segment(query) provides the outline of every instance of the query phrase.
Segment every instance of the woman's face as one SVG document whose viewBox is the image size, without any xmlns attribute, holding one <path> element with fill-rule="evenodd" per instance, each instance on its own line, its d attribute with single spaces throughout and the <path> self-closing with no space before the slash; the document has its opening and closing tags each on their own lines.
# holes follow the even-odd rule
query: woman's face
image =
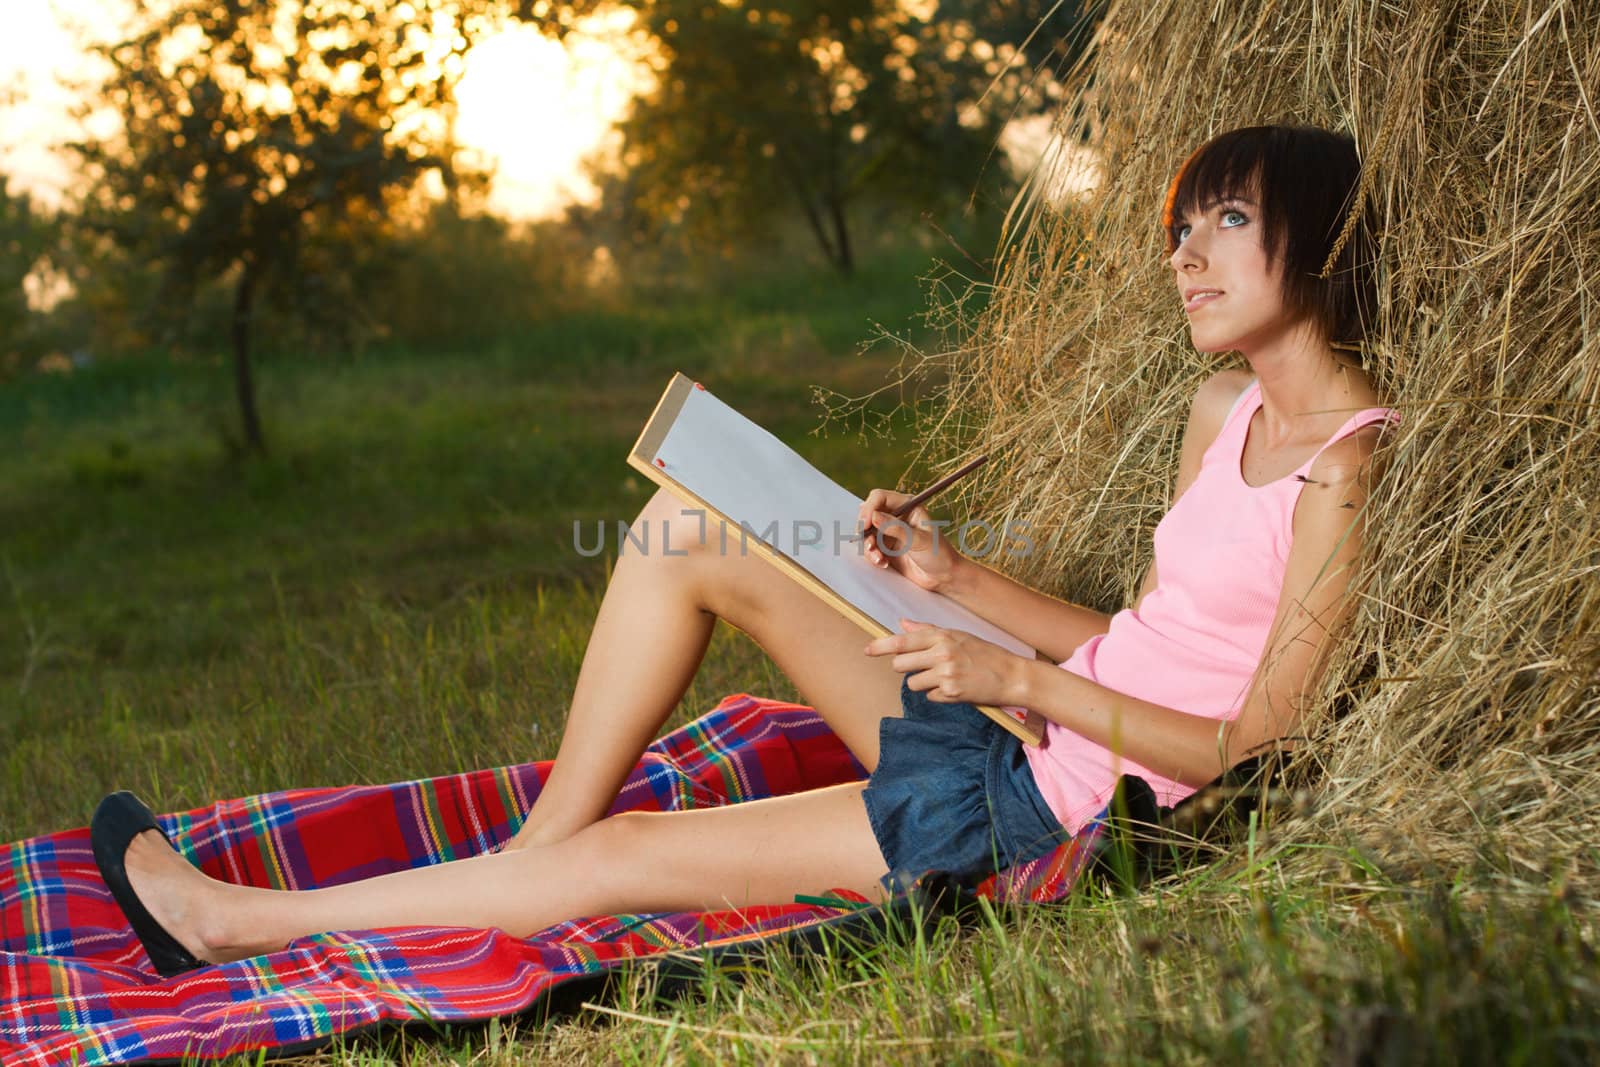
<svg viewBox="0 0 1600 1067">
<path fill-rule="evenodd" d="M 1286 301 L 1279 268 L 1270 262 L 1263 242 L 1256 201 L 1244 193 L 1201 204 L 1181 218 L 1176 233 L 1178 244 L 1170 258 L 1195 347 L 1202 352 L 1242 351 L 1247 354 L 1284 337 L 1300 323 Z"/>
</svg>

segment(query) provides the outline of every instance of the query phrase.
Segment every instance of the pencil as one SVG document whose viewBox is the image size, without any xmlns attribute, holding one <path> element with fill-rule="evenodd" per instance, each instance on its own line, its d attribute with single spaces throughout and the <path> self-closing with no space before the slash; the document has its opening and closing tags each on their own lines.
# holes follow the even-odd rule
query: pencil
<svg viewBox="0 0 1600 1067">
<path fill-rule="evenodd" d="M 987 454 L 978 456 L 961 467 L 938 480 L 910 498 L 889 513 L 896 519 L 906 519 L 914 509 L 984 464 L 987 460 Z M 849 539 L 853 541 L 862 540 L 871 529 L 870 527 Z"/>
</svg>

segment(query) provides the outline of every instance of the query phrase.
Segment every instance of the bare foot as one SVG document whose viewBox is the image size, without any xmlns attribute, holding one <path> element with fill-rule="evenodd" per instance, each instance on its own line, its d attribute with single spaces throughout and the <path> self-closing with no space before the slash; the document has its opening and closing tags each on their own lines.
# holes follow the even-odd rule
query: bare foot
<svg viewBox="0 0 1600 1067">
<path fill-rule="evenodd" d="M 124 866 L 132 889 L 155 921 L 185 948 L 203 961 L 217 963 L 233 958 L 221 948 L 222 936 L 215 923 L 219 910 L 211 905 L 219 886 L 179 855 L 159 832 L 149 829 L 133 838 L 125 854 Z"/>
</svg>

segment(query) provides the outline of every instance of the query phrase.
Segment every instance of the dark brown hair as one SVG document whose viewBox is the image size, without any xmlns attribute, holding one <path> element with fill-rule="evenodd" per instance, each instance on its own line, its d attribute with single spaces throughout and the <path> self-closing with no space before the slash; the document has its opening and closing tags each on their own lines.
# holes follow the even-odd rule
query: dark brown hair
<svg viewBox="0 0 1600 1067">
<path fill-rule="evenodd" d="M 1228 131 L 1206 142 L 1187 159 L 1170 184 L 1162 219 L 1169 254 L 1178 247 L 1177 233 L 1189 213 L 1216 199 L 1254 193 L 1269 261 L 1282 265 L 1286 298 L 1291 306 L 1317 320 L 1332 343 L 1357 344 L 1363 337 L 1377 299 L 1373 276 L 1374 249 L 1368 209 L 1364 204 L 1352 222 L 1349 216 L 1360 186 L 1361 166 L 1352 138 L 1315 127 L 1255 126 Z"/>
</svg>

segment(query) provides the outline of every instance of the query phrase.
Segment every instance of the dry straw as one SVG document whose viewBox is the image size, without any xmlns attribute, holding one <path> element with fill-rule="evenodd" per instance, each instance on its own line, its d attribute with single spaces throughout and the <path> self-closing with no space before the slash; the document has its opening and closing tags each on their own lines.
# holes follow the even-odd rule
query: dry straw
<svg viewBox="0 0 1600 1067">
<path fill-rule="evenodd" d="M 1380 310 L 1365 359 L 1403 419 L 1376 495 L 1360 618 L 1341 645 L 1310 723 L 1325 802 L 1303 834 L 1354 834 L 1400 853 L 1457 863 L 1496 826 L 1513 869 L 1534 874 L 1588 846 L 1600 807 L 1600 166 L 1600 14 L 1591 3 L 1165 3 L 1113 2 L 1088 58 L 1072 75 L 1060 137 L 1093 146 L 1106 176 L 1092 197 L 1067 207 L 1050 202 L 1051 174 L 1041 172 L 1015 208 L 998 284 L 968 343 L 926 359 L 943 390 L 928 429 L 926 456 L 983 450 L 992 461 L 963 495 L 977 514 L 1027 522 L 1047 536 L 1021 576 L 1085 603 L 1124 604 L 1149 560 L 1150 531 L 1166 506 L 1188 400 L 1201 380 L 1228 361 L 1192 350 L 1164 261 L 1156 219 L 1169 176 L 1195 144 L 1228 127 L 1264 122 L 1315 123 L 1353 133 L 1370 171 L 1364 189 L 1381 221 Z"/>
</svg>

